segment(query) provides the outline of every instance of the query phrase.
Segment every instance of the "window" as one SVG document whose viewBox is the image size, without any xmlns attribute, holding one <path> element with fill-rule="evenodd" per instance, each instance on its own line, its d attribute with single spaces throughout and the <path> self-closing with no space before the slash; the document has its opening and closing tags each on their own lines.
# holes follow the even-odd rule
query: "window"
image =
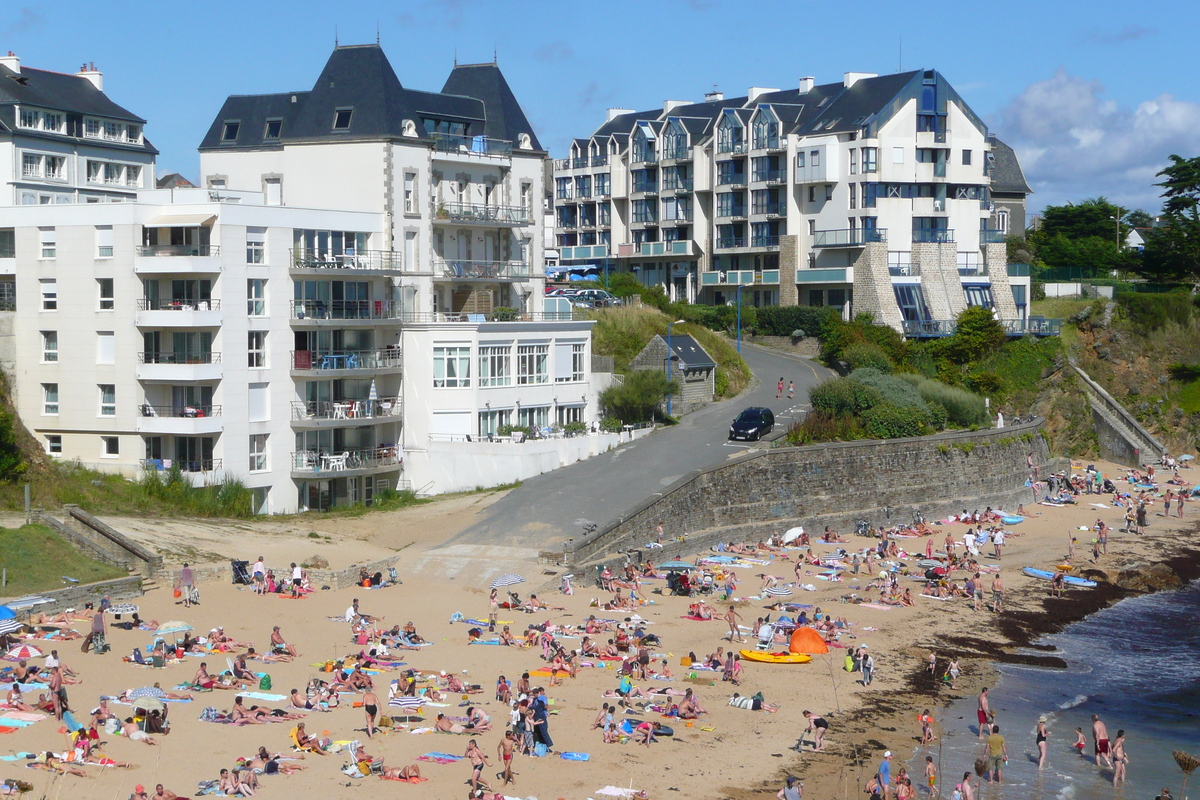
<svg viewBox="0 0 1200 800">
<path fill-rule="evenodd" d="M 115 336 L 113 331 L 97 331 L 97 352 L 96 363 L 99 365 L 110 365 L 115 364 Z"/>
<path fill-rule="evenodd" d="M 809 235 L 815 235 L 816 229 L 816 219 L 809 219 L 808 221 Z"/>
<path fill-rule="evenodd" d="M 248 227 L 246 235 L 246 256 L 248 264 L 261 264 L 265 263 L 265 245 L 266 229 L 261 227 Z"/>
<path fill-rule="evenodd" d="M 808 202 L 811 203 L 815 202 L 815 186 L 808 186 Z"/>
<path fill-rule="evenodd" d="M 340 109 L 335 112 L 333 127 L 336 130 L 349 130 L 353 111 L 350 109 Z"/>
<path fill-rule="evenodd" d="M 22 158 L 22 178 L 37 178 L 41 177 L 41 165 L 42 157 L 39 155 L 25 153 Z"/>
<path fill-rule="evenodd" d="M 141 129 L 140 125 L 128 124 L 125 129 L 126 140 L 132 143 L 138 143 L 141 139 Z"/>
<path fill-rule="evenodd" d="M 548 357 L 549 345 L 518 345 L 517 384 L 539 384 L 548 382 Z"/>
<path fill-rule="evenodd" d="M 555 382 L 580 382 L 585 380 L 585 345 L 581 343 L 556 343 L 555 350 Z"/>
<path fill-rule="evenodd" d="M 90 183 L 100 183 L 102 179 L 103 163 L 95 161 L 87 161 L 87 181 Z"/>
<path fill-rule="evenodd" d="M 53 363 L 58 361 L 58 340 L 57 331 L 42 331 L 42 363 Z"/>
<path fill-rule="evenodd" d="M 11 228 L 0 228 L 0 258 L 15 258 L 15 229 Z"/>
<path fill-rule="evenodd" d="M 404 176 L 404 213 L 409 214 L 413 214 L 417 213 L 416 181 L 417 177 L 416 173 L 410 172 L 406 172 Z"/>
<path fill-rule="evenodd" d="M 806 158 L 806 154 L 802 151 L 797 153 L 796 158 L 796 166 L 801 169 L 805 167 Z"/>
<path fill-rule="evenodd" d="M 483 387 L 494 386 L 507 386 L 512 384 L 511 363 L 511 347 L 508 345 L 479 346 L 479 385 Z"/>
<path fill-rule="evenodd" d="M 532 220 L 534 213 L 532 195 L 532 184 L 522 182 L 520 189 L 520 207 L 524 209 L 528 217 Z"/>
<path fill-rule="evenodd" d="M 1009 212 L 1006 210 L 999 210 L 996 215 L 997 223 L 997 228 L 1007 234 L 1009 230 Z"/>
<path fill-rule="evenodd" d="M 445 388 L 470 387 L 470 348 L 465 346 L 448 346 L 446 347 L 434 347 L 434 386 Z"/>
<path fill-rule="evenodd" d="M 108 458 L 118 457 L 120 453 L 119 446 L 119 437 L 113 436 L 101 436 L 102 449 L 102 453 L 101 457 Z"/>
<path fill-rule="evenodd" d="M 52 311 L 57 310 L 57 283 L 55 279 L 43 279 L 39 280 L 42 300 L 42 311 Z"/>
<path fill-rule="evenodd" d="M 38 229 L 41 247 L 40 259 L 56 259 L 56 230 L 52 227 L 42 227 Z"/>
<path fill-rule="evenodd" d="M 106 163 L 103 166 L 103 183 L 110 185 L 119 185 L 122 181 L 122 166 L 118 164 Z"/>
<path fill-rule="evenodd" d="M 991 287 L 987 285 L 964 285 L 963 289 L 967 305 L 971 307 L 993 308 L 993 300 L 991 292 Z"/>
<path fill-rule="evenodd" d="M 264 132 L 263 138 L 271 140 L 279 139 L 281 134 L 282 120 L 275 119 L 277 120 L 267 120 Z"/>
<path fill-rule="evenodd" d="M 92 118 L 86 118 L 84 125 L 84 136 L 90 138 L 98 138 L 100 135 L 100 124 L 99 120 Z"/>
<path fill-rule="evenodd" d="M 103 123 L 103 138 L 116 141 L 123 140 L 125 131 L 123 124 L 107 121 Z"/>
<path fill-rule="evenodd" d="M 22 108 L 20 112 L 20 119 L 19 121 L 20 127 L 25 128 L 35 129 L 39 128 L 40 116 L 39 112 Z"/>
<path fill-rule="evenodd" d="M 820 150 L 814 150 L 810 152 L 810 166 L 815 168 L 820 166 Z"/>
<path fill-rule="evenodd" d="M 849 150 L 849 174 L 853 175 L 858 173 L 858 150 L 854 148 Z"/>
<path fill-rule="evenodd" d="M 895 284 L 893 287 L 898 306 L 904 320 L 912 322 L 926 320 L 930 318 L 923 296 L 922 287 L 918 284 Z"/>
<path fill-rule="evenodd" d="M 62 448 L 62 435 L 46 435 L 46 450 L 48 454 L 55 455 L 61 455 L 63 451 Z"/>
<path fill-rule="evenodd" d="M 125 167 L 125 181 L 127 186 L 134 187 L 139 187 L 141 183 L 141 166 L 129 165 Z"/>
<path fill-rule="evenodd" d="M 43 415 L 56 416 L 59 414 L 59 392 L 57 383 L 42 383 L 43 393 Z"/>
<path fill-rule="evenodd" d="M 65 157 L 57 156 L 46 156 L 44 159 L 44 170 L 46 179 L 61 180 L 66 180 L 66 161 Z"/>
<path fill-rule="evenodd" d="M 255 317 L 260 317 L 266 315 L 265 289 L 266 279 L 247 279 L 247 299 L 248 303 L 247 310 L 248 316 Z"/>
<path fill-rule="evenodd" d="M 549 406 L 538 406 L 536 407 L 523 407 L 518 410 L 518 425 L 525 427 L 533 427 L 539 429 L 549 426 L 550 412 Z"/>
<path fill-rule="evenodd" d="M 832 200 L 833 190 L 833 185 L 828 183 L 825 187 L 825 199 L 827 202 Z"/>
<path fill-rule="evenodd" d="M 484 437 L 498 434 L 499 427 L 509 425 L 511 420 L 511 410 L 503 409 L 505 410 L 489 410 L 479 412 L 479 436 Z"/>
<path fill-rule="evenodd" d="M 62 114 L 56 113 L 43 113 L 42 118 L 42 129 L 48 131 L 61 133 L 63 130 L 63 122 L 64 118 Z"/>
<path fill-rule="evenodd" d="M 580 423 L 584 422 L 584 406 L 566 406 L 560 405 L 558 408 L 558 423 L 561 427 L 571 423 Z"/>
<path fill-rule="evenodd" d="M 232 142 L 236 141 L 240 128 L 240 123 L 235 121 L 226 121 L 223 126 L 222 139 L 223 142 Z"/>
<path fill-rule="evenodd" d="M 249 472 L 261 472 L 268 470 L 267 461 L 267 448 L 268 434 L 253 434 L 249 436 Z"/>
<path fill-rule="evenodd" d="M 857 183 L 848 183 L 848 205 L 849 209 L 855 209 L 857 206 Z"/>
<path fill-rule="evenodd" d="M 864 174 L 877 172 L 877 148 L 873 147 L 864 147 L 862 150 L 862 171 Z"/>
<path fill-rule="evenodd" d="M 406 231 L 404 243 L 404 268 L 410 270 L 415 270 L 418 265 L 417 240 L 417 231 Z"/>
<path fill-rule="evenodd" d="M 265 342 L 267 333 L 263 331 L 250 331 L 248 334 L 248 367 L 253 368 L 266 368 L 266 351 Z"/>
<path fill-rule="evenodd" d="M 116 416 L 116 402 L 115 385 L 109 384 L 99 384 L 100 404 L 100 416 Z"/>
<path fill-rule="evenodd" d="M 115 305 L 114 286 L 114 279 L 110 278 L 97 278 L 98 298 L 98 309 L 103 311 L 106 310 L 114 310 Z"/>
<path fill-rule="evenodd" d="M 101 259 L 109 259 L 113 257 L 114 235 L 113 226 L 96 226 L 95 231 L 97 251 L 96 258 Z"/>
</svg>

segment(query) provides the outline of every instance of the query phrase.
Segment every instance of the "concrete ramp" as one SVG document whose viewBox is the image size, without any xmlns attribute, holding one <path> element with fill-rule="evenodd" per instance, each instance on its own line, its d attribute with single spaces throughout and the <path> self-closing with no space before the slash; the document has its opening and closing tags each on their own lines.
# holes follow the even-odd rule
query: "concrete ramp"
<svg viewBox="0 0 1200 800">
<path fill-rule="evenodd" d="M 1140 424 L 1137 419 L 1073 361 L 1070 365 L 1078 377 L 1093 412 L 1093 424 L 1099 440 L 1102 456 L 1107 460 L 1131 466 L 1160 462 L 1166 447 Z"/>
</svg>

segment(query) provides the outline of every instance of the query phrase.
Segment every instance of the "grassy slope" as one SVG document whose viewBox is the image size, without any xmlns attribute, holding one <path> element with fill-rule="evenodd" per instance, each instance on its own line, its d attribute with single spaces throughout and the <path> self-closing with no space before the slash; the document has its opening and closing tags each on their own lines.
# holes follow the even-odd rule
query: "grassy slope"
<svg viewBox="0 0 1200 800">
<path fill-rule="evenodd" d="M 656 333 L 665 336 L 671 317 L 648 306 L 596 310 L 587 316 L 598 321 L 594 329 L 594 349 L 597 354 L 614 357 L 616 373 L 627 374 L 629 364 Z M 750 371 L 734 347 L 725 337 L 700 325 L 686 323 L 672 326 L 671 332 L 692 335 L 717 363 L 718 376 L 724 375 L 727 382 L 718 377 L 718 397 L 732 397 L 744 390 L 750 380 Z"/>
<path fill-rule="evenodd" d="M 64 575 L 84 583 L 123 577 L 127 574 L 124 570 L 87 558 L 66 541 L 41 525 L 27 525 L 17 529 L 0 529 L 0 563 L 7 571 L 7 586 L 0 591 L 4 596 L 14 596 L 63 587 Z"/>
</svg>

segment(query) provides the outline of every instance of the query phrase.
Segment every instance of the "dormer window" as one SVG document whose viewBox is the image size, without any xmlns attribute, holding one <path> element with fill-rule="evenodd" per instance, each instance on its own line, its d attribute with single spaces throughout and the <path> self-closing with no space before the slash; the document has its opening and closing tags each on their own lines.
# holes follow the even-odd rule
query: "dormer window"
<svg viewBox="0 0 1200 800">
<path fill-rule="evenodd" d="M 40 113 L 35 110 L 30 110 L 22 108 L 20 114 L 19 124 L 21 128 L 32 129 L 38 129 L 40 126 Z"/>
<path fill-rule="evenodd" d="M 275 119 L 277 120 L 267 120 L 263 138 L 270 140 L 276 140 L 280 138 L 282 125 L 282 120 Z"/>
<path fill-rule="evenodd" d="M 333 130 L 349 130 L 351 123 L 353 109 L 337 109 L 335 113 L 333 124 Z"/>
<path fill-rule="evenodd" d="M 130 124 L 126 126 L 125 132 L 127 141 L 131 143 L 138 143 L 141 139 L 141 129 L 140 125 Z"/>
<path fill-rule="evenodd" d="M 99 138 L 100 136 L 101 124 L 99 120 L 92 118 L 86 118 L 84 124 L 84 135 L 88 138 Z"/>
<path fill-rule="evenodd" d="M 123 140 L 124 136 L 124 128 L 121 124 L 114 122 L 103 122 L 103 139 L 118 141 Z"/>
<path fill-rule="evenodd" d="M 240 123 L 235 121 L 226 121 L 224 124 L 222 136 L 222 142 L 233 142 L 237 139 L 240 128 Z"/>
</svg>

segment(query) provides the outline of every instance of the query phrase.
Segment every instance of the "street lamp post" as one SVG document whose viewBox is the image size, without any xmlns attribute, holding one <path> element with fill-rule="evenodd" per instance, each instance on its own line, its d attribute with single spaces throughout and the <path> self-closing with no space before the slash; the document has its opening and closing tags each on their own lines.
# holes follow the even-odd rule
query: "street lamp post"
<svg viewBox="0 0 1200 800">
<path fill-rule="evenodd" d="M 741 327 L 741 290 L 745 287 L 739 284 L 736 288 L 737 320 L 737 351 L 740 355 L 742 342 Z"/>
<path fill-rule="evenodd" d="M 672 402 L 672 394 L 670 391 L 672 352 L 672 326 L 676 324 L 682 324 L 684 320 L 677 320 L 667 324 L 667 344 L 668 350 L 666 360 L 666 377 L 668 381 L 667 406 L 666 408 L 667 416 L 671 416 Z"/>
</svg>

